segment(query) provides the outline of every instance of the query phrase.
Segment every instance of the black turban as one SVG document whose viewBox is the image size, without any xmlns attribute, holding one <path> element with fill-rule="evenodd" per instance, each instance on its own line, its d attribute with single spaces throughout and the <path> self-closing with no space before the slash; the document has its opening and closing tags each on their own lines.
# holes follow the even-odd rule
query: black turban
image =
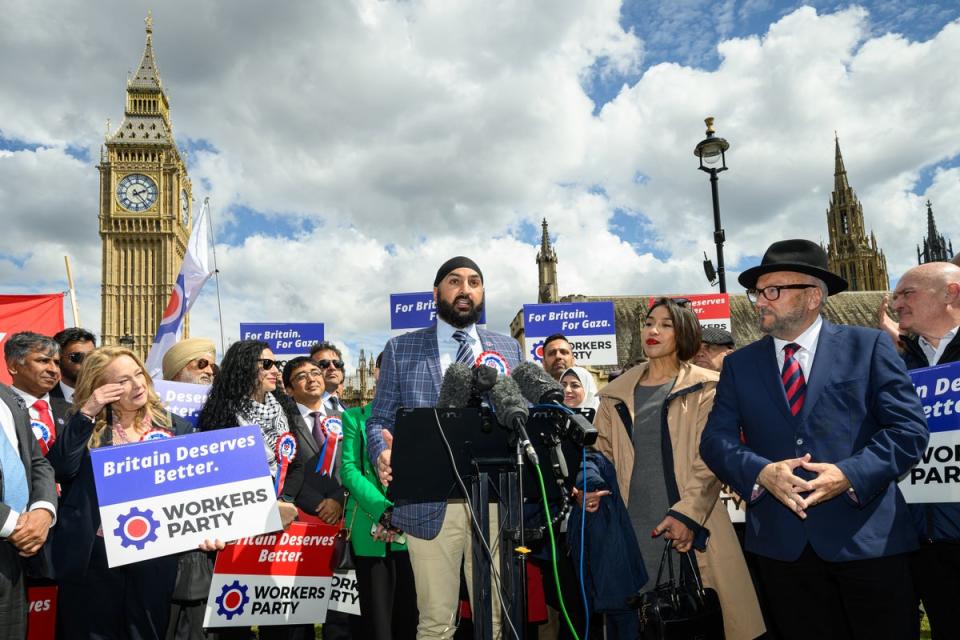
<svg viewBox="0 0 960 640">
<path fill-rule="evenodd" d="M 480 277 L 482 284 L 483 280 L 483 276 L 477 264 L 469 258 L 462 256 L 458 256 L 448 260 L 438 269 L 433 286 L 437 287 L 444 277 L 454 270 L 463 267 L 469 268 L 475 271 Z"/>
</svg>

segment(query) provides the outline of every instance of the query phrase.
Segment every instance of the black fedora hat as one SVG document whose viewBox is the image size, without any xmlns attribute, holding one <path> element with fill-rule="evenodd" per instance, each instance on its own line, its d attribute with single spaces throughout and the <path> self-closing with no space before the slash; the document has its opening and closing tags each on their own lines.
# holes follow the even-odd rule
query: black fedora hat
<svg viewBox="0 0 960 640">
<path fill-rule="evenodd" d="M 748 289 L 753 289 L 761 275 L 772 272 L 783 271 L 799 272 L 824 280 L 828 289 L 828 296 L 847 290 L 848 284 L 846 280 L 828 270 L 828 262 L 826 253 L 821 246 L 811 241 L 802 239 L 792 239 L 775 242 L 769 247 L 763 256 L 760 265 L 745 270 L 738 278 L 739 283 Z"/>
</svg>

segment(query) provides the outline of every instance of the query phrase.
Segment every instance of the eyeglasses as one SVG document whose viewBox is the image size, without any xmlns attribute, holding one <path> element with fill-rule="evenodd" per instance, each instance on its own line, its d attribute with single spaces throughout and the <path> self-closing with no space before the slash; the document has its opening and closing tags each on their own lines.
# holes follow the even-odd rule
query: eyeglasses
<svg viewBox="0 0 960 640">
<path fill-rule="evenodd" d="M 86 352 L 73 352 L 67 355 L 67 359 L 71 362 L 75 364 L 80 364 L 84 359 L 86 355 Z"/>
<path fill-rule="evenodd" d="M 275 367 L 275 366 L 279 368 L 283 363 L 280 361 L 269 359 L 259 359 L 258 361 L 261 365 L 263 370 L 268 371 Z"/>
<path fill-rule="evenodd" d="M 308 371 L 302 372 L 294 376 L 293 377 L 293 381 L 299 383 L 305 382 L 308 379 L 316 380 L 318 379 L 322 379 L 323 375 L 322 371 L 316 370 L 312 370 Z"/>
<path fill-rule="evenodd" d="M 322 369 L 325 369 L 332 365 L 336 368 L 342 370 L 344 367 L 344 362 L 341 360 L 334 360 L 322 359 L 313 361 Z"/>
<path fill-rule="evenodd" d="M 196 359 L 196 368 L 199 370 L 207 369 L 209 367 L 213 364 L 210 360 L 204 358 Z M 264 367 L 265 369 L 268 367 Z"/>
<path fill-rule="evenodd" d="M 769 301 L 775 301 L 781 296 L 781 290 L 792 290 L 812 288 L 817 288 L 817 285 L 809 284 L 792 284 L 790 285 L 768 286 L 761 289 L 748 289 L 746 293 L 748 300 L 752 303 L 756 303 L 761 295 Z"/>
</svg>

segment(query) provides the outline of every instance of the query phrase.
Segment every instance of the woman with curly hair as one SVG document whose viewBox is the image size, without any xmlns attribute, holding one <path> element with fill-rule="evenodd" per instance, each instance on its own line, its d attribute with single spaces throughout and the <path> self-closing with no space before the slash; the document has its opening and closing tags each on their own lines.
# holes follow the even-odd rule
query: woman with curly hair
<svg viewBox="0 0 960 640">
<path fill-rule="evenodd" d="M 59 601 L 57 609 L 57 638 L 111 638 L 156 639 L 164 636 L 177 569 L 177 556 L 162 557 L 115 568 L 108 567 L 90 451 L 99 447 L 116 446 L 141 441 L 145 434 L 159 431 L 172 435 L 184 435 L 192 429 L 189 423 L 165 410 L 142 363 L 132 351 L 121 347 L 102 347 L 91 352 L 84 358 L 74 395 L 72 413 L 68 424 L 53 444 L 48 457 L 62 486 L 61 504 L 52 544 L 52 562 L 55 576 L 59 583 Z"/>
<path fill-rule="evenodd" d="M 198 430 L 203 431 L 246 425 L 256 425 L 260 427 L 264 442 L 265 454 L 272 475 L 276 476 L 279 470 L 275 444 L 281 435 L 291 430 L 283 407 L 274 394 L 280 374 L 279 364 L 267 343 L 254 340 L 243 340 L 231 345 L 224 356 L 206 402 L 199 415 Z M 290 464 L 278 504 L 284 529 L 295 519 L 297 512 L 293 502 L 302 481 L 302 463 L 298 456 Z"/>
</svg>

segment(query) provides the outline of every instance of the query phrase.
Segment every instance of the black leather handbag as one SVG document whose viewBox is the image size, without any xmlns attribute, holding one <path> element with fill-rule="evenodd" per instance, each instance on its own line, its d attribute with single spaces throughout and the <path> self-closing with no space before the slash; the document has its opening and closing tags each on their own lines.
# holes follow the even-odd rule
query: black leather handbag
<svg viewBox="0 0 960 640">
<path fill-rule="evenodd" d="M 654 589 L 631 598 L 630 604 L 638 609 L 640 640 L 721 640 L 725 639 L 722 612 L 718 596 L 714 589 L 703 587 L 696 567 L 690 553 L 680 553 L 680 578 L 675 578 L 673 565 L 671 541 L 666 541 Z M 668 581 L 661 582 L 665 564 L 668 569 Z M 683 562 L 689 563 L 690 573 L 683 571 Z"/>
<path fill-rule="evenodd" d="M 356 504 L 349 528 L 347 527 L 345 517 L 341 528 L 338 532 L 335 538 L 331 556 L 331 563 L 333 571 L 339 573 L 347 572 L 355 569 L 355 564 L 352 549 L 352 545 L 350 540 L 358 506 L 360 506 Z"/>
</svg>

